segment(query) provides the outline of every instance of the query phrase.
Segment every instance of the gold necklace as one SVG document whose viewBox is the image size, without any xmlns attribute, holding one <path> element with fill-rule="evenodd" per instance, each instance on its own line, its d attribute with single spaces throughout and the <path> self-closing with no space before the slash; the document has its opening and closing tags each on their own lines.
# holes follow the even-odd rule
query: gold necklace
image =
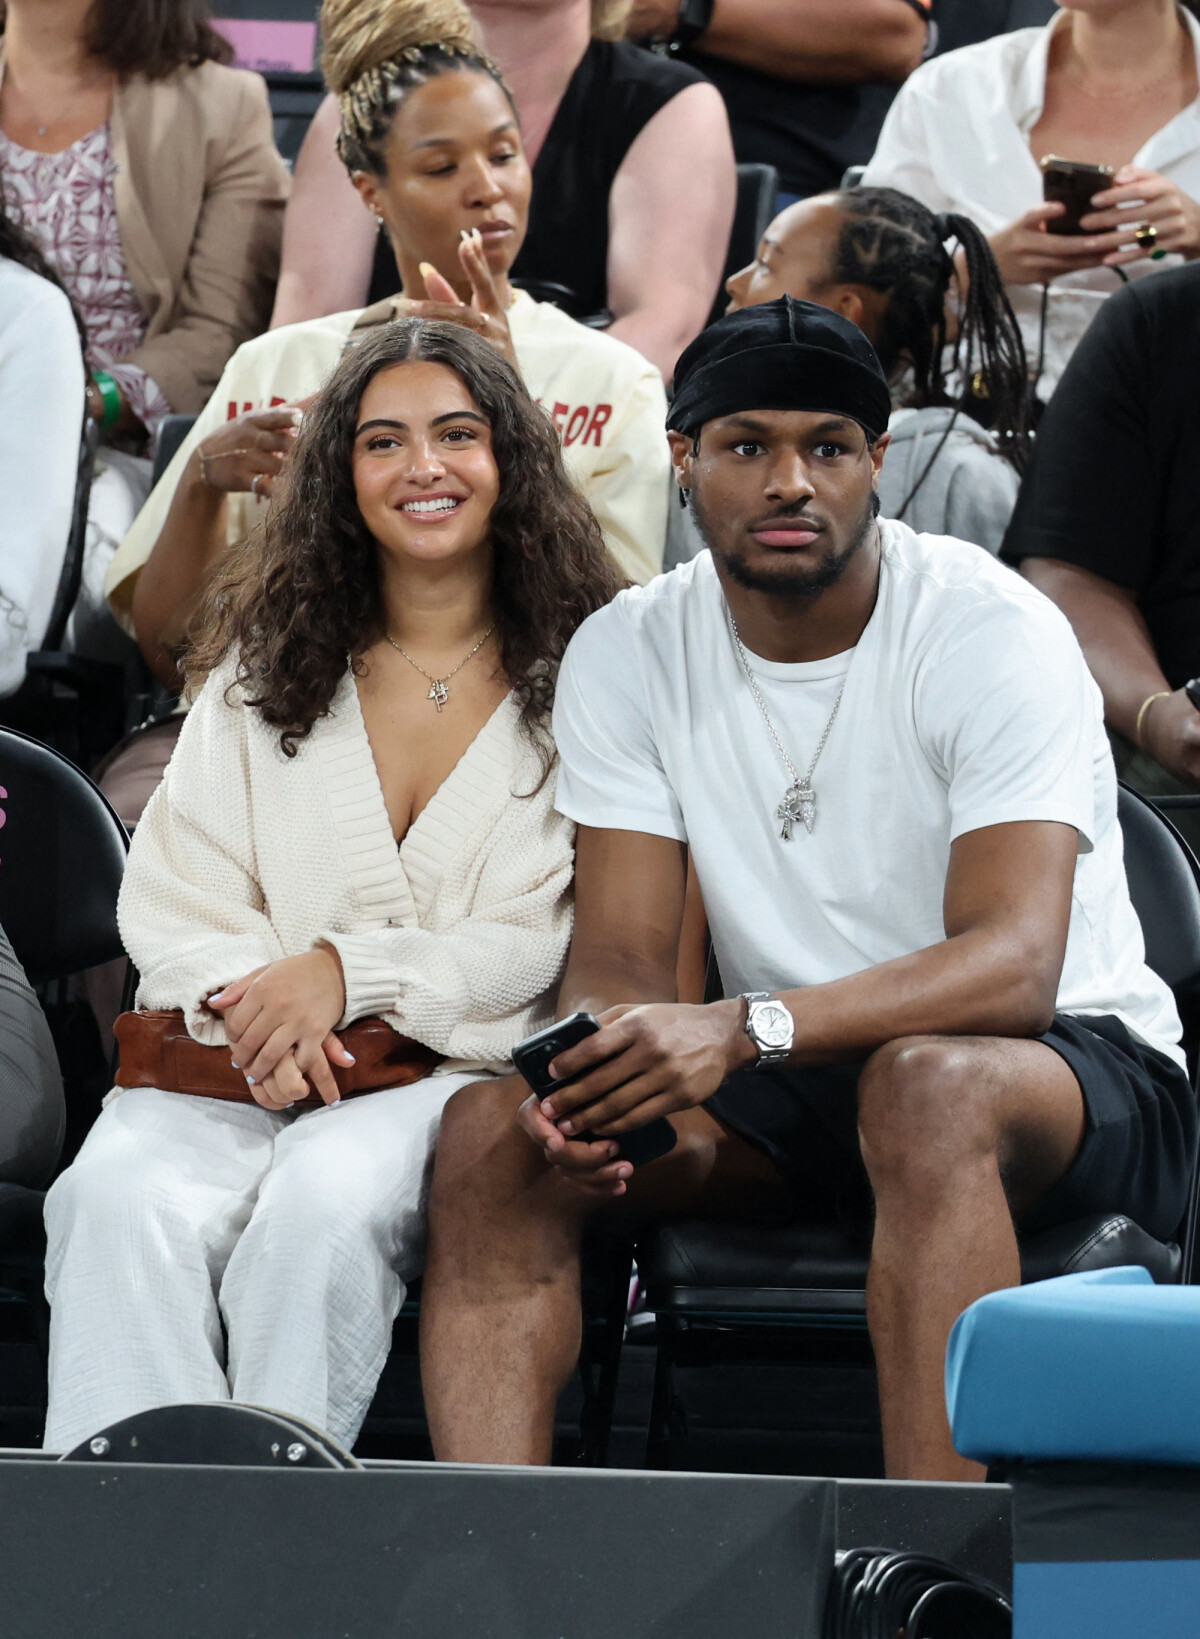
<svg viewBox="0 0 1200 1639">
<path fill-rule="evenodd" d="M 1186 71 L 1178 61 L 1174 67 L 1154 79 L 1141 82 L 1131 89 L 1120 91 L 1113 90 L 1097 91 L 1089 89 L 1081 77 L 1065 74 L 1064 77 L 1073 88 L 1091 100 L 1104 101 L 1127 100 L 1149 93 Z"/>
<path fill-rule="evenodd" d="M 451 672 L 440 678 L 436 678 L 417 663 L 388 633 L 384 634 L 390 644 L 403 658 L 432 684 L 426 698 L 434 701 L 439 715 L 449 696 L 448 683 L 484 645 L 495 630 L 498 623 L 493 622 L 477 643 Z"/>
</svg>

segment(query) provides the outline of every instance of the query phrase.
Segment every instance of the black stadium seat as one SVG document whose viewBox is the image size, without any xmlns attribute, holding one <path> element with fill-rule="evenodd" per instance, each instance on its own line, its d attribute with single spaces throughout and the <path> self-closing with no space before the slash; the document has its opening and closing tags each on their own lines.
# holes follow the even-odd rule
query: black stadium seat
<svg viewBox="0 0 1200 1639">
<path fill-rule="evenodd" d="M 116 904 L 128 846 L 126 830 L 96 786 L 65 757 L 24 735 L 0 728 L 0 792 L 4 814 L 0 876 L 0 921 L 31 983 L 43 986 L 124 955 L 116 919 Z M 26 1301 L 44 1366 L 48 1337 L 48 1312 L 42 1290 L 45 1239 L 42 1221 L 43 1191 L 5 1182 L 0 1185 L 0 1290 Z"/>
</svg>

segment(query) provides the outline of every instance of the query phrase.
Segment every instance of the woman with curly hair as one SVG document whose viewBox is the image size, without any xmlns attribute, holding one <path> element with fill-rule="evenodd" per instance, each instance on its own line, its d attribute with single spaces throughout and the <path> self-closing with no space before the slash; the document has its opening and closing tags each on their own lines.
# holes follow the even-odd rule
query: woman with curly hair
<svg viewBox="0 0 1200 1639">
<path fill-rule="evenodd" d="M 410 318 L 352 347 L 308 413 L 266 527 L 232 554 L 214 587 L 188 666 L 202 688 L 135 838 L 118 910 L 124 939 L 141 977 L 138 1009 L 176 1010 L 192 1041 L 210 1050 L 199 1085 L 177 1050 L 155 1084 L 120 1086 L 46 1203 L 52 1331 L 47 1446 L 66 1449 L 111 1421 L 157 1404 L 234 1398 L 296 1413 L 351 1444 L 369 1404 L 406 1285 L 420 1267 L 425 1180 L 443 1105 L 456 1087 L 507 1066 L 514 1043 L 548 1020 L 570 933 L 573 827 L 553 811 L 549 722 L 557 664 L 574 629 L 619 587 L 595 521 L 565 473 L 553 428 L 498 351 L 458 326 Z M 341 1103 L 334 1074 L 354 1067 L 336 1032 L 367 1018 L 384 1021 L 436 1069 L 415 1081 Z M 219 1074 L 245 1077 L 245 1103 L 192 1095 Z M 139 1011 L 121 1030 L 145 1064 L 155 1021 Z M 121 1082 L 142 1083 L 131 1051 Z"/>
</svg>

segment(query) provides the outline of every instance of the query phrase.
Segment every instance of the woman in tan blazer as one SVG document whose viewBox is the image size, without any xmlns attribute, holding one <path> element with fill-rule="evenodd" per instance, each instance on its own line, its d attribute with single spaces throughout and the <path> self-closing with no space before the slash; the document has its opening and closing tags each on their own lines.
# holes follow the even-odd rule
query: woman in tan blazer
<svg viewBox="0 0 1200 1639">
<path fill-rule="evenodd" d="M 101 586 L 108 561 L 148 492 L 150 443 L 165 414 L 200 410 L 235 348 L 267 326 L 273 295 L 289 176 L 275 147 L 267 93 L 260 76 L 227 67 L 232 50 L 210 26 L 205 0 L 0 0 L 0 180 L 9 209 L 23 222 L 61 277 L 82 316 L 88 339 L 88 409 L 102 432 L 74 648 L 118 659 L 117 631 L 104 605 Z"/>
</svg>

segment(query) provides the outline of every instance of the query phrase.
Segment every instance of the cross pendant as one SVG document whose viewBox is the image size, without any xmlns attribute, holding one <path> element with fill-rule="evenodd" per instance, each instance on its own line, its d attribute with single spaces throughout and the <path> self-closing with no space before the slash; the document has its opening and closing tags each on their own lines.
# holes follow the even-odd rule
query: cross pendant
<svg viewBox="0 0 1200 1639">
<path fill-rule="evenodd" d="M 426 697 L 434 701 L 439 715 L 443 706 L 448 700 L 449 691 L 445 681 L 441 679 L 434 679 Z"/>
<path fill-rule="evenodd" d="M 794 782 L 787 790 L 783 800 L 776 810 L 776 816 L 781 822 L 781 838 L 789 842 L 792 838 L 793 826 L 802 823 L 811 835 L 814 827 L 816 802 L 815 791 L 805 782 Z"/>
</svg>

